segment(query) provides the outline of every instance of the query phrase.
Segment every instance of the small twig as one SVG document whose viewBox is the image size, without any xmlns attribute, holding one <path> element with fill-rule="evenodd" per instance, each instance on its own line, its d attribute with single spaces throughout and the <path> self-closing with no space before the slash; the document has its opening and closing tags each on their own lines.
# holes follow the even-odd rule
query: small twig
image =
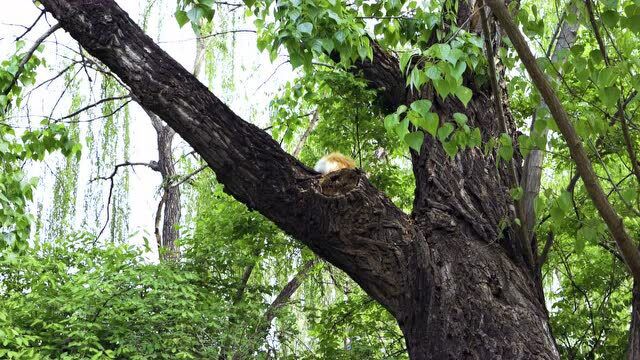
<svg viewBox="0 0 640 360">
<path fill-rule="evenodd" d="M 284 62 L 280 63 L 266 79 L 254 90 L 254 96 L 258 90 L 262 88 L 276 73 L 279 69 L 279 68 L 285 64 L 289 63 L 289 60 L 285 60 Z"/>
<path fill-rule="evenodd" d="M 67 119 L 72 118 L 83 112 L 106 102 L 132 98 L 131 97 L 130 95 L 122 95 L 124 96 L 120 96 L 105 98 L 100 100 L 92 104 L 86 106 L 70 114 L 58 119 L 57 121 L 61 121 Z"/>
<path fill-rule="evenodd" d="M 92 118 L 85 120 L 66 121 L 62 121 L 62 119 L 57 119 L 56 121 L 60 122 L 71 123 L 85 123 L 103 119 L 112 116 L 122 109 L 127 105 L 134 100 L 129 99 L 120 106 L 110 113 L 102 116 Z"/>
<path fill-rule="evenodd" d="M 297 158 L 302 150 L 308 137 L 314 129 L 318 121 L 319 116 L 319 111 L 316 109 L 313 114 L 313 116 L 311 120 L 310 121 L 309 125 L 299 140 L 292 154 L 293 156 Z"/>
<path fill-rule="evenodd" d="M 92 81 L 92 79 L 88 72 L 87 68 L 84 54 L 80 45 L 79 46 L 79 51 L 78 51 L 81 57 L 82 65 L 89 82 L 91 83 Z"/>
<path fill-rule="evenodd" d="M 207 35 L 204 36 L 191 38 L 175 40 L 161 41 L 157 42 L 160 44 L 165 43 L 175 43 L 191 41 L 204 39 L 235 33 L 257 33 L 257 31 L 248 29 L 240 29 L 236 30 L 232 30 L 224 31 Z"/>
<path fill-rule="evenodd" d="M 39 21 L 46 12 L 44 11 L 43 10 L 32 24 L 31 26 L 26 27 L 26 30 L 19 36 L 15 39 L 16 42 L 20 41 L 26 34 L 30 32 Z"/>
<path fill-rule="evenodd" d="M 208 165 L 204 165 L 202 166 L 193 172 L 185 176 L 183 179 L 176 183 L 172 185 L 170 185 L 170 188 L 176 187 L 181 185 L 205 169 L 208 168 Z"/>
<path fill-rule="evenodd" d="M 112 197 L 114 185 L 114 179 L 117 174 L 118 170 L 122 167 L 129 166 L 145 166 L 153 168 L 152 163 L 136 162 L 130 162 L 126 161 L 126 162 L 120 164 L 116 164 L 112 173 L 108 176 L 103 176 L 94 178 L 89 181 L 92 182 L 99 180 L 109 180 L 110 182 L 109 190 L 107 200 L 106 213 L 107 211 L 106 220 L 104 224 L 96 237 L 93 242 L 94 246 L 105 230 L 110 220 L 110 208 Z"/>
</svg>

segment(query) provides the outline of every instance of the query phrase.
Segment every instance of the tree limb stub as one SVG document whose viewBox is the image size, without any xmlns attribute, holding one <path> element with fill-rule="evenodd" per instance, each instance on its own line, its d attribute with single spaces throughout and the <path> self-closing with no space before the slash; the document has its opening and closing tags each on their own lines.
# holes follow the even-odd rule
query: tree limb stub
<svg viewBox="0 0 640 360">
<path fill-rule="evenodd" d="M 251 208 L 259 211 L 286 232 L 303 242 L 319 255 L 346 272 L 374 298 L 393 313 L 398 312 L 399 305 L 407 295 L 404 291 L 413 242 L 424 242 L 424 237 L 413 225 L 409 217 L 396 207 L 359 172 L 360 179 L 352 190 L 329 196 L 321 193 L 320 176 L 285 152 L 268 134 L 237 116 L 190 73 L 156 45 L 128 16 L 113 0 L 42 0 L 42 4 L 89 53 L 103 62 L 129 86 L 132 94 L 143 107 L 159 116 L 180 134 L 206 161 L 214 171 L 227 192 Z"/>
</svg>

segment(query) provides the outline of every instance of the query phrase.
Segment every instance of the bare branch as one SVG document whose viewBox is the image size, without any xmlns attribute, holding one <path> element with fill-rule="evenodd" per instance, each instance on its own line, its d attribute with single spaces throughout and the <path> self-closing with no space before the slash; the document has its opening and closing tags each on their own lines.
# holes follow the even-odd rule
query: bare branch
<svg viewBox="0 0 640 360">
<path fill-rule="evenodd" d="M 129 99 L 132 97 L 129 95 L 124 95 L 122 96 L 118 96 L 106 98 L 100 100 L 92 104 L 86 106 L 74 112 L 63 117 L 58 119 L 57 121 L 62 121 L 76 116 L 83 112 L 102 104 L 107 102 L 125 99 Z"/>
<path fill-rule="evenodd" d="M 187 175 L 181 180 L 178 182 L 174 184 L 170 185 L 170 187 L 176 187 L 181 185 L 199 173 L 209 167 L 207 166 L 209 165 L 204 165 L 199 168 L 191 173 Z"/>
<path fill-rule="evenodd" d="M 109 180 L 110 184 L 107 198 L 106 211 L 106 219 L 104 224 L 96 237 L 93 241 L 94 245 L 104 232 L 110 220 L 110 208 L 112 197 L 114 185 L 114 179 L 117 174 L 118 170 L 123 167 L 132 166 L 145 166 L 153 168 L 152 163 L 136 162 L 128 162 L 128 161 L 120 164 L 116 164 L 113 171 L 110 175 L 106 176 L 100 176 L 90 180 L 92 182 L 99 180 Z"/>
<path fill-rule="evenodd" d="M 229 34 L 242 33 L 254 33 L 252 34 L 258 33 L 254 30 L 246 29 L 239 29 L 235 30 L 230 30 L 219 32 L 198 37 L 184 39 L 164 41 L 159 41 L 158 43 L 162 44 L 163 43 L 175 43 L 191 41 L 198 40 L 206 39 L 210 38 Z"/>
<path fill-rule="evenodd" d="M 46 12 L 47 11 L 42 10 L 41 12 L 34 22 L 30 26 L 26 27 L 26 30 L 19 36 L 15 39 L 16 42 L 19 41 L 30 32 L 43 16 Z"/>
<path fill-rule="evenodd" d="M 133 100 L 129 99 L 111 112 L 105 115 L 100 116 L 91 118 L 90 119 L 82 120 L 64 121 L 60 119 L 55 120 L 59 122 L 70 123 L 86 123 L 107 118 L 114 115 L 121 110 L 126 106 Z M 69 116 L 65 117 L 66 118 Z"/>
</svg>

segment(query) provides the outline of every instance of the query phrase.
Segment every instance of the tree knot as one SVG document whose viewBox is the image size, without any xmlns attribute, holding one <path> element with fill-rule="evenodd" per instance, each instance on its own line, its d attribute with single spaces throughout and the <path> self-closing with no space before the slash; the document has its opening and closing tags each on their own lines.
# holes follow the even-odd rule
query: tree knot
<svg viewBox="0 0 640 360">
<path fill-rule="evenodd" d="M 327 196 L 343 195 L 354 189 L 358 185 L 362 173 L 360 171 L 352 169 L 343 169 L 331 172 L 321 177 L 320 182 L 320 192 Z"/>
</svg>

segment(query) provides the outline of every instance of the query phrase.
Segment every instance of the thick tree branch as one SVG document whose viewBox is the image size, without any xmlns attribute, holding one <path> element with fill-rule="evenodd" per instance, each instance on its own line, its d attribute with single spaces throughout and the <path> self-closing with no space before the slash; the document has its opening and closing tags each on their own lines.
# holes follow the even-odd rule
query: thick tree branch
<svg viewBox="0 0 640 360">
<path fill-rule="evenodd" d="M 354 65 L 356 70 L 368 83 L 369 87 L 378 91 L 378 98 L 383 109 L 388 112 L 395 111 L 398 106 L 406 103 L 411 95 L 406 85 L 406 81 L 400 69 L 399 62 L 397 58 L 383 49 L 379 44 L 370 38 L 370 44 L 372 48 L 373 60 L 357 61 Z M 336 51 L 331 54 L 332 60 L 336 62 L 340 61 L 339 55 Z"/>
<path fill-rule="evenodd" d="M 586 152 L 570 120 L 568 115 L 544 74 L 539 67 L 522 34 L 513 20 L 502 0 L 485 0 L 493 12 L 512 42 L 520 58 L 547 105 L 557 124 L 559 129 L 566 141 L 573 159 L 587 191 L 614 238 L 635 280 L 640 280 L 640 255 L 626 229 L 622 220 L 609 202 L 599 183 L 598 179 Z"/>
<path fill-rule="evenodd" d="M 130 87 L 132 94 L 143 107 L 159 116 L 181 135 L 203 158 L 214 171 L 227 192 L 251 208 L 257 210 L 276 223 L 281 229 L 303 242 L 319 255 L 345 271 L 373 297 L 395 314 L 400 310 L 399 304 L 405 300 L 410 261 L 414 256 L 414 243 L 424 243 L 424 237 L 414 226 L 409 217 L 392 204 L 390 200 L 371 185 L 364 175 L 356 170 L 344 170 L 321 176 L 288 154 L 267 134 L 255 126 L 244 121 L 234 113 L 191 74 L 162 50 L 111 0 L 42 0 L 42 4 L 87 51 L 106 65 Z M 421 254 L 423 263 L 428 263 L 428 253 Z"/>
</svg>

